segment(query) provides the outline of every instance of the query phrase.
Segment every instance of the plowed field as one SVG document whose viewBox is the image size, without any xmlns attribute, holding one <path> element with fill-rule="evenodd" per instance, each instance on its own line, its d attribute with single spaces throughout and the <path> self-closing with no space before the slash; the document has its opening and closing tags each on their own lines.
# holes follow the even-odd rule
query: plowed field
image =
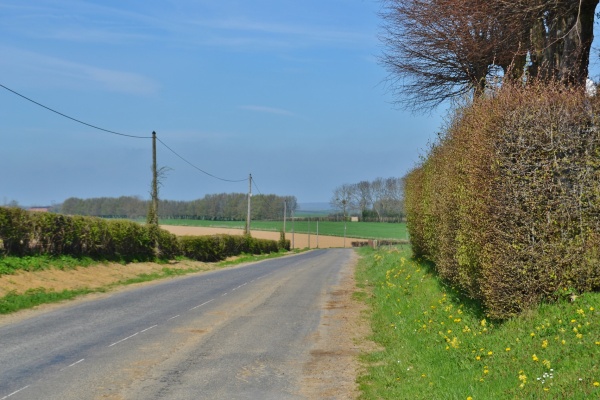
<svg viewBox="0 0 600 400">
<path fill-rule="evenodd" d="M 351 247 L 352 241 L 360 241 L 360 239 L 339 237 L 318 235 L 312 234 L 311 235 L 295 233 L 294 235 L 287 233 L 285 238 L 293 242 L 293 248 L 330 248 L 334 247 L 338 248 L 347 247 Z M 176 235 L 209 235 L 218 234 L 243 235 L 243 230 L 239 229 L 181 226 L 161 225 L 161 228 L 166 230 Z M 279 240 L 280 232 L 258 231 L 251 231 L 251 235 L 256 238 L 275 240 Z"/>
</svg>

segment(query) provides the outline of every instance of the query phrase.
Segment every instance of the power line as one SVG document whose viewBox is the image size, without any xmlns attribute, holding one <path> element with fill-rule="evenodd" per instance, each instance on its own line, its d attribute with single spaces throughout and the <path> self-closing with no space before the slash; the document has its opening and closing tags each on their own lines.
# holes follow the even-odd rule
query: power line
<svg viewBox="0 0 600 400">
<path fill-rule="evenodd" d="M 85 122 L 62 113 L 44 105 L 13 90 L 1 84 L 0 87 L 34 104 L 68 119 L 95 129 L 120 136 L 143 139 L 152 139 L 152 136 L 139 136 L 126 134 L 117 132 L 99 127 Z M 201 169 L 180 155 L 157 137 L 157 140 L 170 151 L 182 160 L 197 170 L 209 176 L 222 181 L 231 182 L 244 182 L 246 179 L 235 180 L 225 179 L 209 173 Z"/>
<path fill-rule="evenodd" d="M 262 194 L 256 183 L 256 181 L 254 177 L 252 179 L 252 184 L 253 182 L 254 186 L 260 195 L 262 195 Z"/>
<path fill-rule="evenodd" d="M 161 140 L 157 137 L 157 140 L 170 151 L 175 155 L 186 163 L 193 167 L 195 169 L 209 176 L 222 181 L 230 182 L 234 182 L 234 183 L 246 181 L 247 179 L 232 180 L 219 177 L 209 173 L 203 170 L 192 163 L 176 152 L 167 145 Z"/>
<path fill-rule="evenodd" d="M 117 135 L 122 136 L 134 138 L 145 139 L 151 139 L 151 136 L 140 136 L 125 134 L 102 128 L 85 122 L 75 118 L 69 116 L 44 105 L 25 96 L 1 84 L 0 83 L 0 87 L 1 87 L 14 94 L 39 106 L 57 114 L 61 116 L 76 122 L 98 130 Z"/>
</svg>

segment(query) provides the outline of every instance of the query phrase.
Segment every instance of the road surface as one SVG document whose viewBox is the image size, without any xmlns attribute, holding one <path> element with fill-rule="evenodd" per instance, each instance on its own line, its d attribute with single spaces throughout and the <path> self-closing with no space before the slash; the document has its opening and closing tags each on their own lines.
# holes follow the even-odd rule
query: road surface
<svg viewBox="0 0 600 400">
<path fill-rule="evenodd" d="M 322 304 L 329 291 L 340 280 L 340 271 L 352 261 L 352 249 L 332 249 L 314 251 L 258 263 L 253 265 L 175 279 L 114 294 L 98 300 L 80 302 L 0 327 L 0 400 L 42 399 L 302 399 L 301 380 L 322 314 Z"/>
</svg>

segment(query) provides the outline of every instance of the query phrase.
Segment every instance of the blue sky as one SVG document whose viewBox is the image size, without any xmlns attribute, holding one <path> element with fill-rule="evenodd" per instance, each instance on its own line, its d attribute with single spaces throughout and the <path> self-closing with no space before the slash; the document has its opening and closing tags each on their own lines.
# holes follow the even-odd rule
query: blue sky
<svg viewBox="0 0 600 400">
<path fill-rule="evenodd" d="M 51 108 L 96 126 L 130 135 L 149 136 L 153 130 L 172 149 L 198 167 L 218 177 L 231 180 L 245 179 L 251 172 L 255 180 L 254 192 L 296 196 L 299 202 L 328 202 L 335 186 L 383 177 L 402 176 L 413 166 L 442 123 L 441 112 L 417 116 L 395 109 L 385 86 L 386 71 L 376 62 L 382 48 L 378 40 L 380 3 L 375 0 L 254 0 L 84 1 L 50 0 L 44 1 L 0 0 L 0 83 Z M 148 199 L 151 177 L 151 140 L 128 138 L 99 131 L 56 115 L 0 88 L 0 205 L 15 200 L 24 206 L 57 204 L 70 197 L 88 198 L 133 195 Z M 190 200 L 214 193 L 247 191 L 247 182 L 232 183 L 206 176 L 187 164 L 159 143 L 157 164 L 170 168 L 159 194 L 165 199 Z"/>
</svg>

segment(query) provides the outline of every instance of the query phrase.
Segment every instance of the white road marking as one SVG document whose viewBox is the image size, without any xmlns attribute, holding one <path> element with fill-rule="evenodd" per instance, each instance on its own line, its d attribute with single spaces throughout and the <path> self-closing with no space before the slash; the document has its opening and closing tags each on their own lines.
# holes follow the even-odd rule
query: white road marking
<svg viewBox="0 0 600 400">
<path fill-rule="evenodd" d="M 174 316 L 168 319 L 169 320 L 175 319 L 176 318 L 180 316 L 181 315 L 178 315 Z"/>
<path fill-rule="evenodd" d="M 192 308 L 191 307 L 190 311 L 203 306 L 215 300 L 213 299 L 212 299 L 208 301 Z"/>
<path fill-rule="evenodd" d="M 143 333 L 153 328 L 158 326 L 159 325 L 154 325 L 141 331 L 138 333 Z"/>
<path fill-rule="evenodd" d="M 59 371 L 63 371 L 66 370 L 66 369 L 74 366 L 84 361 L 86 359 L 82 359 L 78 361 L 73 363 L 62 369 Z"/>
<path fill-rule="evenodd" d="M 130 336 L 125 338 L 110 345 L 107 347 L 111 347 L 122 342 L 131 338 L 135 336 L 141 332 L 136 332 L 136 333 Z"/>
<path fill-rule="evenodd" d="M 25 389 L 29 387 L 31 385 L 28 385 L 22 388 L 17 390 L 10 394 L 5 396 L 2 398 L 0 400 L 4 400 Z"/>
</svg>

